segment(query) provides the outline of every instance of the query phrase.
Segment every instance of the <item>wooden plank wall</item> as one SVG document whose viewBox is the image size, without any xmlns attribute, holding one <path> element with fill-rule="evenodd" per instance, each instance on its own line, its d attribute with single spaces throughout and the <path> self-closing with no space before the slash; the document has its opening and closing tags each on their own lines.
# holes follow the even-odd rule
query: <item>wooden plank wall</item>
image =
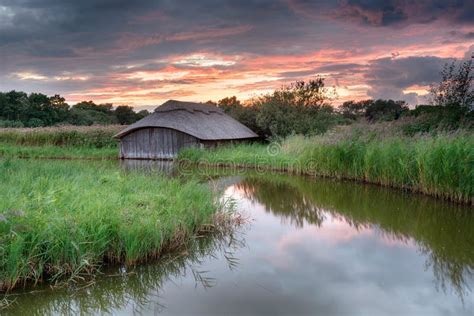
<svg viewBox="0 0 474 316">
<path fill-rule="evenodd" d="M 174 159 L 181 148 L 199 146 L 199 140 L 192 136 L 175 130 L 163 128 L 144 128 L 135 131 L 123 137 L 120 143 L 120 158 L 127 159 Z"/>
</svg>

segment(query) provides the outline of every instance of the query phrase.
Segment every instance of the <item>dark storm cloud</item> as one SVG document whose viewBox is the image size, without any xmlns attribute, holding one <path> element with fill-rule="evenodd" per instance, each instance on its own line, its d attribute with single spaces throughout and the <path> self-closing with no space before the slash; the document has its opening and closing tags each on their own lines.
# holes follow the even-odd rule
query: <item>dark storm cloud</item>
<svg viewBox="0 0 474 316">
<path fill-rule="evenodd" d="M 299 54 L 324 48 L 330 45 L 344 45 L 344 41 L 333 36 L 339 29 L 326 23 L 319 23 L 333 13 L 349 21 L 353 19 L 353 12 L 367 12 L 368 16 L 378 16 L 382 11 L 382 18 L 373 23 L 384 25 L 411 18 L 412 7 L 403 2 L 389 1 L 386 6 L 381 6 L 379 1 L 351 1 L 340 3 L 325 0 L 317 1 L 286 0 L 282 1 L 260 0 L 232 1 L 205 0 L 201 1 L 155 1 L 94 0 L 73 1 L 47 0 L 43 1 L 31 0 L 0 0 L 0 15 L 3 20 L 0 24 L 0 46 L 5 54 L 18 57 L 13 59 L 20 66 L 26 66 L 32 60 L 27 57 L 76 57 L 89 58 L 110 57 L 105 64 L 137 59 L 158 58 L 172 54 L 184 54 L 199 50 L 211 50 L 226 54 L 250 53 L 259 54 Z M 312 14 L 316 20 L 309 22 L 301 18 L 301 13 Z M 466 8 L 464 4 L 458 6 L 446 4 L 442 8 L 459 8 Z M 430 20 L 438 13 L 429 11 L 424 19 Z M 88 61 L 95 70 L 102 61 Z M 66 67 L 59 62 L 54 65 L 60 69 Z M 423 10 L 437 5 L 422 5 Z M 400 16 L 392 12 L 402 12 Z M 456 13 L 454 17 L 462 17 Z"/>
<path fill-rule="evenodd" d="M 124 31 L 147 35 L 153 34 L 164 37 L 179 32 L 189 30 L 191 26 L 200 28 L 207 25 L 219 28 L 242 24 L 252 21 L 263 21 L 270 16 L 277 7 L 272 1 L 255 1 L 223 2 L 211 0 L 201 1 L 146 1 L 142 0 L 134 1 L 91 0 L 73 1 L 16 1 L 0 0 L 0 6 L 7 7 L 2 28 L 2 44 L 39 39 L 55 41 L 54 35 L 68 34 L 68 37 L 75 36 L 83 40 L 85 45 L 89 43 L 100 44 L 100 39 L 111 40 L 114 34 L 119 34 Z"/>
<path fill-rule="evenodd" d="M 366 77 L 371 83 L 380 82 L 380 81 L 398 88 L 404 88 L 416 84 L 424 85 L 429 84 L 438 79 L 441 67 L 450 59 L 428 56 L 425 57 L 387 58 L 378 59 L 370 63 Z"/>
<path fill-rule="evenodd" d="M 455 23 L 474 23 L 474 1 L 470 0 L 436 0 L 432 1 L 422 0 L 418 1 L 404 0 L 390 0 L 386 1 L 370 0 L 343 0 L 338 10 L 334 11 L 334 16 L 341 19 L 353 21 L 368 25 L 379 26 L 383 26 L 418 23 L 428 23 L 437 20 L 445 20 Z"/>
<path fill-rule="evenodd" d="M 43 68 L 63 70 L 69 66 L 70 60 L 59 60 L 53 65 L 42 65 L 29 57 L 70 57 L 87 58 L 91 69 L 104 69 L 107 64 L 116 64 L 130 60 L 165 57 L 171 54 L 184 54 L 199 50 L 211 50 L 227 54 L 244 52 L 265 53 L 278 51 L 289 52 L 292 46 L 278 45 L 281 40 L 292 39 L 296 43 L 305 34 L 295 26 L 295 18 L 292 23 L 293 27 L 287 27 L 278 23 L 288 17 L 287 4 L 268 0 L 224 1 L 211 0 L 199 1 L 121 1 L 103 0 L 59 1 L 49 0 L 45 1 L 27 0 L 20 1 L 0 0 L 0 47 L 3 53 L 11 56 L 9 63 L 12 67 L 28 68 L 33 61 L 40 72 Z"/>
<path fill-rule="evenodd" d="M 300 54 L 310 46 L 313 50 L 327 46 L 327 34 L 334 33 L 338 28 L 320 22 L 328 16 L 373 25 L 389 25 L 401 23 L 424 23 L 441 18 L 456 22 L 474 22 L 474 1 L 400 1 L 349 0 L 341 2 L 323 0 L 315 1 L 293 0 L 274 1 L 270 0 L 223 1 L 215 0 L 189 1 L 105 0 L 42 0 L 0 0 L 0 46 L 5 53 L 38 56 L 64 57 L 101 55 L 112 55 L 116 61 L 121 54 L 133 58 L 156 57 L 202 49 L 210 49 L 227 54 L 245 52 L 264 54 Z M 311 15 L 317 20 L 310 23 L 301 19 L 301 15 Z M 312 45 L 301 45 L 302 40 Z"/>
<path fill-rule="evenodd" d="M 428 56 L 426 57 L 386 58 L 378 59 L 373 61 L 369 64 L 367 73 L 365 75 L 367 83 L 371 87 L 368 92 L 369 96 L 375 98 L 387 98 L 405 100 L 412 104 L 416 103 L 418 95 L 414 94 L 404 94 L 404 90 L 414 85 L 427 86 L 439 81 L 440 77 L 440 71 L 445 63 L 449 62 L 451 59 Z"/>
</svg>

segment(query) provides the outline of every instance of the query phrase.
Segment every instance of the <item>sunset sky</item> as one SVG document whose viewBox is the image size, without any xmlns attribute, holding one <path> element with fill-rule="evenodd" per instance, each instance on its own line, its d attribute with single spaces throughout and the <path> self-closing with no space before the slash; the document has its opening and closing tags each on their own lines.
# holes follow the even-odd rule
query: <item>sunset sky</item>
<svg viewBox="0 0 474 316">
<path fill-rule="evenodd" d="M 335 86 L 339 99 L 336 104 L 349 99 L 380 98 L 403 99 L 413 104 L 425 101 L 426 90 L 430 83 L 439 79 L 439 71 L 450 58 L 467 59 L 474 50 L 474 0 L 409 1 L 399 0 L 380 1 L 368 0 L 317 1 L 299 0 L 248 0 L 240 1 L 206 0 L 193 1 L 69 0 L 0 0 L 0 91 L 19 90 L 63 95 L 70 103 L 90 99 L 98 103 L 128 104 L 140 108 L 159 105 L 168 99 L 200 101 L 214 100 L 233 95 L 244 100 L 272 90 L 292 81 L 313 78 L 317 73 L 327 78 L 327 85 Z"/>
</svg>

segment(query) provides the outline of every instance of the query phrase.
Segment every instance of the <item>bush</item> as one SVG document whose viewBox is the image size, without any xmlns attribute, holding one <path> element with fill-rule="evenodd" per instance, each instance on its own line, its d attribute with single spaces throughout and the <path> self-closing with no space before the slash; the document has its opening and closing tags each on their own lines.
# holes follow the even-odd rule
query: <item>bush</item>
<svg viewBox="0 0 474 316">
<path fill-rule="evenodd" d="M 28 121 L 26 125 L 28 127 L 40 127 L 45 126 L 44 121 L 38 118 L 33 118 L 29 120 Z"/>
<path fill-rule="evenodd" d="M 369 122 L 382 121 L 391 121 L 399 119 L 402 114 L 407 112 L 408 108 L 404 101 L 382 100 L 380 99 L 375 101 L 368 105 L 365 112 L 365 116 Z"/>
<path fill-rule="evenodd" d="M 23 123 L 20 121 L 2 120 L 0 120 L 0 128 L 20 128 L 24 127 Z"/>
<path fill-rule="evenodd" d="M 460 128 L 469 129 L 473 128 L 474 116 L 474 112 L 470 112 L 467 108 L 456 105 L 437 106 L 429 105 L 418 105 L 415 109 L 410 111 L 407 116 L 410 120 L 403 127 L 404 134 L 411 136 L 420 133 L 430 133 L 438 131 L 446 131 L 455 130 Z"/>
</svg>

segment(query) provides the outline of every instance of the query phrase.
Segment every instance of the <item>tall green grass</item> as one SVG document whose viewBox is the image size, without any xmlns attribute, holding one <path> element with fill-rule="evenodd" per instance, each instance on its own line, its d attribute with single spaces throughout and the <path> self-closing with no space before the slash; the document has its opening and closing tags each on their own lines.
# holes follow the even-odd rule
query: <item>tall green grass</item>
<svg viewBox="0 0 474 316">
<path fill-rule="evenodd" d="M 117 148 L 117 140 L 111 137 L 125 127 L 118 125 L 109 125 L 107 126 L 64 126 L 52 127 L 30 128 L 0 128 L 0 143 L 31 146 L 56 146 L 69 147 L 74 146 L 98 148 L 111 147 Z"/>
<path fill-rule="evenodd" d="M 47 279 L 53 281 L 59 280 L 66 276 L 76 278 L 92 274 L 104 262 L 126 262 L 130 264 L 158 256 L 166 249 L 176 247 L 206 224 L 210 223 L 214 214 L 220 206 L 209 187 L 192 180 L 186 182 L 138 173 L 121 173 L 112 163 L 71 162 L 59 161 L 7 160 L 0 160 L 0 289 L 6 290 L 30 281 L 37 282 Z"/>
<path fill-rule="evenodd" d="M 98 160 L 109 160 L 118 159 L 118 149 L 113 147 L 107 147 L 99 148 L 75 146 L 64 147 L 51 145 L 35 146 L 31 146 L 0 143 L 0 157 L 7 158 L 23 158 L 46 159 L 75 159 Z"/>
<path fill-rule="evenodd" d="M 283 170 L 299 174 L 306 174 L 357 180 L 416 191 L 468 204 L 474 204 L 474 137 L 469 133 L 458 132 L 451 134 L 440 134 L 432 136 L 405 137 L 401 136 L 375 137 L 377 135 L 335 133 L 312 137 L 292 136 L 279 143 L 273 143 L 269 145 L 240 145 L 207 151 L 196 149 L 189 149 L 180 153 L 179 160 L 203 164 L 251 167 L 264 170 L 269 169 Z"/>
<path fill-rule="evenodd" d="M 0 129 L 0 157 L 31 158 L 84 159 L 118 159 L 118 151 L 117 140 L 112 137 L 124 127 L 120 125 L 111 125 L 109 126 L 66 126 L 35 128 L 8 128 Z"/>
</svg>

